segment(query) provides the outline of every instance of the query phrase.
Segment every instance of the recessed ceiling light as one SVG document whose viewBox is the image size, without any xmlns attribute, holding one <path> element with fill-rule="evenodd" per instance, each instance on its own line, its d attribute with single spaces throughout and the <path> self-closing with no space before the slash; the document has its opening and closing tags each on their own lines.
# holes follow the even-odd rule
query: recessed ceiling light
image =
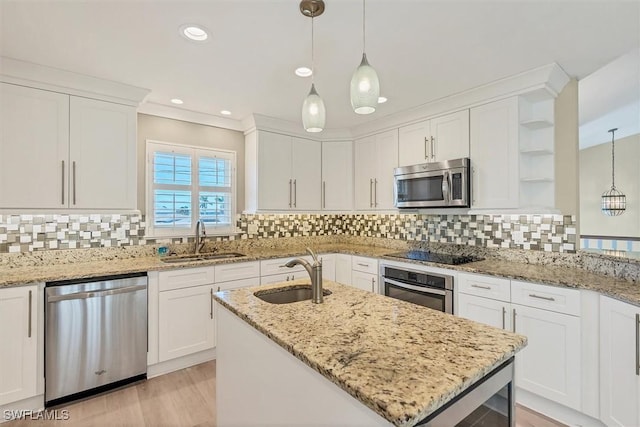
<svg viewBox="0 0 640 427">
<path fill-rule="evenodd" d="M 230 111 L 226 110 L 222 110 L 219 112 L 223 115 L 231 115 L 232 113 Z"/>
<path fill-rule="evenodd" d="M 185 24 L 180 27 L 180 34 L 190 40 L 197 41 L 204 41 L 208 39 L 208 32 L 202 26 L 194 24 Z"/>
<path fill-rule="evenodd" d="M 382 96 L 381 95 L 378 99 L 378 103 L 381 104 L 387 102 L 388 99 L 386 97 Z"/>
<path fill-rule="evenodd" d="M 174 98 L 169 101 L 174 104 L 180 105 L 184 103 L 183 100 L 176 98 Z"/>
<path fill-rule="evenodd" d="M 306 67 L 300 67 L 295 70 L 295 74 L 300 77 L 308 77 L 312 75 L 312 71 L 310 68 Z"/>
</svg>

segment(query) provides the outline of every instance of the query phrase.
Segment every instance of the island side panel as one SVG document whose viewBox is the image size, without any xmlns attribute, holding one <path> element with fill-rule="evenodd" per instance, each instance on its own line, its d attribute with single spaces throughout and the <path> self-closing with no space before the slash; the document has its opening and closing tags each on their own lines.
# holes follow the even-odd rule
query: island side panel
<svg viewBox="0 0 640 427">
<path fill-rule="evenodd" d="M 390 423 L 296 358 L 221 305 L 217 303 L 216 413 L 218 426 L 261 425 L 292 425 L 391 426 Z"/>
</svg>

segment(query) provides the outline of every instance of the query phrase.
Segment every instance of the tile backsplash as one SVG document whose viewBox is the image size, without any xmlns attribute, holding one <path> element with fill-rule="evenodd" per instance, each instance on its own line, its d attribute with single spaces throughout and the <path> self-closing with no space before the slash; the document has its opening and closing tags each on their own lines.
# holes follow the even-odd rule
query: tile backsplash
<svg viewBox="0 0 640 427">
<path fill-rule="evenodd" d="M 219 241 L 230 240 L 342 235 L 346 236 L 367 237 L 424 242 L 453 243 L 479 247 L 521 249 L 549 252 L 572 253 L 576 251 L 576 217 L 571 216 L 539 214 L 499 215 L 446 215 L 412 214 L 243 214 L 238 216 L 237 223 L 238 235 L 211 238 Z M 39 214 L 35 215 L 0 215 L 0 253 L 27 252 L 55 249 L 89 248 L 144 245 L 168 241 L 180 244 L 189 238 L 155 239 L 145 235 L 145 222 L 141 214 Z"/>
</svg>

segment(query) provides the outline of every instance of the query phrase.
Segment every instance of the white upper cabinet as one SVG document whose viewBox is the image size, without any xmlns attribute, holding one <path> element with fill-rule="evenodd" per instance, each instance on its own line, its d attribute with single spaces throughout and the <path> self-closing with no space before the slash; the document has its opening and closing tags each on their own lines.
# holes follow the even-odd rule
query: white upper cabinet
<svg viewBox="0 0 640 427">
<path fill-rule="evenodd" d="M 354 186 L 355 196 L 355 209 L 360 210 L 383 210 L 394 209 L 393 202 L 393 170 L 398 164 L 398 133 L 396 129 L 363 138 L 355 141 L 355 182 Z"/>
<path fill-rule="evenodd" d="M 321 146 L 320 142 L 263 131 L 258 131 L 251 136 L 247 138 L 246 163 L 246 184 L 247 210 L 319 210 L 321 205 Z"/>
<path fill-rule="evenodd" d="M 2 83 L 0 97 L 2 107 L 0 139 L 0 207 L 11 209 L 27 208 L 36 209 L 67 208 L 92 209 L 135 209 L 137 188 L 136 163 L 136 111 L 134 107 L 8 84 Z"/>
<path fill-rule="evenodd" d="M 442 161 L 465 157 L 469 157 L 469 109 L 457 112 L 399 128 L 399 166 L 404 166 L 437 161 Z"/>
<path fill-rule="evenodd" d="M 322 143 L 322 209 L 330 211 L 341 210 L 349 210 L 353 209 L 353 143 L 350 141 L 326 141 Z"/>
<path fill-rule="evenodd" d="M 518 97 L 510 98 L 475 107 L 470 110 L 470 155 L 472 166 L 472 208 L 483 209 L 510 208 L 517 208 L 519 200 L 518 151 Z"/>
</svg>

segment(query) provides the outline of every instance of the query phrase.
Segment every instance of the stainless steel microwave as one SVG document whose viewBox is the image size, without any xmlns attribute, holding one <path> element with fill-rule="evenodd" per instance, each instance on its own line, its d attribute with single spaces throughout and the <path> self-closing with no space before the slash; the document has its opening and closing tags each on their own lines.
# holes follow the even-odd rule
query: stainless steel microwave
<svg viewBox="0 0 640 427">
<path fill-rule="evenodd" d="M 453 160 L 413 165 L 394 169 L 394 205 L 399 208 L 431 208 L 454 207 L 470 207 L 470 158 L 462 158 Z"/>
</svg>

